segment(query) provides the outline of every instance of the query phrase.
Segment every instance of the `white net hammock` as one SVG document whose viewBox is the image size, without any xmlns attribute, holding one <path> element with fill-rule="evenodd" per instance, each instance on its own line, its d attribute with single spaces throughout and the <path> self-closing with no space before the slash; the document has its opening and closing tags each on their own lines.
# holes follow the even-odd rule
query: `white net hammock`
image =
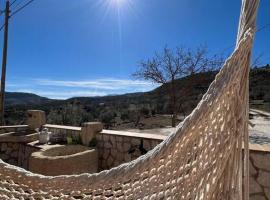
<svg viewBox="0 0 270 200">
<path fill-rule="evenodd" d="M 258 0 L 243 0 L 236 47 L 233 54 L 229 57 L 195 110 L 185 119 L 182 126 L 177 127 L 175 132 L 170 135 L 167 139 L 151 151 L 135 160 L 112 169 L 95 174 L 87 174 L 64 176 L 45 176 L 34 174 L 18 167 L 7 164 L 0 160 L 0 199 L 82 199 L 105 200 L 113 199 L 117 200 L 138 199 L 215 200 L 235 200 L 248 199 L 248 89 L 248 82 L 250 58 L 255 30 L 255 23 Z M 245 151 L 244 174 L 242 171 L 242 143 L 245 143 Z M 242 189 L 242 181 L 244 181 L 245 189 Z"/>
</svg>

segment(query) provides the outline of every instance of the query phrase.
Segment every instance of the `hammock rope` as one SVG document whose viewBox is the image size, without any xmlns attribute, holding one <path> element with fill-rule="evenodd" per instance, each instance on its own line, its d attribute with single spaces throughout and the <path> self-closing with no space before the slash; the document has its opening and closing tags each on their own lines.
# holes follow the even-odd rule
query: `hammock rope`
<svg viewBox="0 0 270 200">
<path fill-rule="evenodd" d="M 87 174 L 63 176 L 45 176 L 34 174 L 21 168 L 7 164 L 0 160 L 0 199 L 91 199 L 95 200 L 99 199 L 106 200 L 112 199 L 117 200 L 135 199 L 202 200 L 248 200 L 248 81 L 250 58 L 255 30 L 256 14 L 259 0 L 243 0 L 236 46 L 234 51 L 228 59 L 193 112 L 185 119 L 182 126 L 178 126 L 174 132 L 164 141 L 146 154 L 133 161 L 96 174 Z M 245 145 L 245 151 L 244 174 L 242 170 L 242 145 L 243 141 Z M 242 189 L 242 179 L 244 183 L 244 193 Z"/>
</svg>

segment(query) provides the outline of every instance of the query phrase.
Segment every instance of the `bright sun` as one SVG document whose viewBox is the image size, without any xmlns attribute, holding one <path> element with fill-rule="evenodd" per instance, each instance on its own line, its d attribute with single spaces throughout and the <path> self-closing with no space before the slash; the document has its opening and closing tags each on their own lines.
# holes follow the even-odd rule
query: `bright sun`
<svg viewBox="0 0 270 200">
<path fill-rule="evenodd" d="M 114 4 L 117 4 L 115 5 L 120 6 L 124 4 L 125 2 L 125 0 L 113 0 Z"/>
<path fill-rule="evenodd" d="M 104 16 L 106 16 L 109 12 L 113 11 L 114 12 L 118 15 L 118 18 L 120 18 L 124 16 L 126 17 L 128 14 L 132 12 L 133 15 L 135 10 L 135 8 L 133 2 L 135 0 L 99 0 L 100 4 L 98 4 L 105 8 L 105 11 Z"/>
</svg>

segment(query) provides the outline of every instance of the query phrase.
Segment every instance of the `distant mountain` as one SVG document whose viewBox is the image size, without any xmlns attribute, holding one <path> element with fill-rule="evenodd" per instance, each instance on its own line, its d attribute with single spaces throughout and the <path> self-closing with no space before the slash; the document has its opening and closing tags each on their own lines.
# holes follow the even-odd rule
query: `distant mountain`
<svg viewBox="0 0 270 200">
<path fill-rule="evenodd" d="M 163 103 L 168 100 L 168 92 L 170 85 L 167 83 L 151 91 L 147 92 L 130 93 L 121 95 L 113 95 L 98 97 L 75 97 L 65 100 L 55 100 L 44 97 L 39 96 L 31 93 L 9 92 L 6 93 L 6 105 L 21 105 L 28 106 L 45 104 L 46 105 L 62 104 L 63 103 L 76 101 L 82 104 L 86 104 L 91 103 L 95 104 L 104 103 L 112 103 L 119 102 L 120 104 L 124 102 L 128 102 L 132 104 L 143 103 L 152 103 L 157 101 Z M 176 89 L 178 96 L 178 98 L 187 101 L 194 101 L 195 104 L 206 91 L 213 80 L 217 72 L 208 72 L 204 73 L 199 73 L 192 76 L 186 77 L 176 80 Z M 250 73 L 250 100 L 262 100 L 270 103 L 270 68 L 268 64 L 267 66 L 258 68 L 252 69 Z"/>
<path fill-rule="evenodd" d="M 54 101 L 48 98 L 39 96 L 35 94 L 30 93 L 14 92 L 6 92 L 5 95 L 5 102 L 7 106 L 14 105 L 36 105 L 51 102 L 49 101 Z"/>
</svg>

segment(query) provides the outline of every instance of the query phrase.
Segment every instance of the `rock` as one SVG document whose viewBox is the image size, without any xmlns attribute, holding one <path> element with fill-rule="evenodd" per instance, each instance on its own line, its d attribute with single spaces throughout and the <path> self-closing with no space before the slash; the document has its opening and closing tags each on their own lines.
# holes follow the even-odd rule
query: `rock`
<svg viewBox="0 0 270 200">
<path fill-rule="evenodd" d="M 264 172 L 266 171 L 259 170 L 259 174 L 257 180 L 257 182 L 261 185 L 265 187 L 269 187 L 270 189 L 270 173 L 268 172 Z"/>
<path fill-rule="evenodd" d="M 8 160 L 8 163 L 12 165 L 17 165 L 17 160 L 16 160 L 12 158 Z"/>
<path fill-rule="evenodd" d="M 28 157 L 32 154 L 33 151 L 32 151 L 30 147 L 26 147 L 25 150 L 25 156 Z"/>
<path fill-rule="evenodd" d="M 249 174 L 252 176 L 254 176 L 258 173 L 252 164 L 251 160 L 249 163 Z"/>
<path fill-rule="evenodd" d="M 101 132 L 103 128 L 103 127 L 102 123 L 98 122 L 86 122 L 88 123 L 84 123 L 82 127 L 81 134 L 80 133 L 82 144 L 86 146 L 89 146 L 89 144 L 95 137 L 96 139 L 96 134 Z"/>
<path fill-rule="evenodd" d="M 148 151 L 152 149 L 150 143 L 150 141 L 148 140 L 144 140 L 143 143 L 143 147 Z"/>
<path fill-rule="evenodd" d="M 9 142 L 8 144 L 7 142 L 8 147 L 13 148 L 13 143 Z"/>
<path fill-rule="evenodd" d="M 249 183 L 250 194 L 253 194 L 262 192 L 262 189 L 260 185 L 256 182 L 255 178 L 251 177 L 250 178 L 250 185 Z"/>
<path fill-rule="evenodd" d="M 6 151 L 8 146 L 7 143 L 2 143 L 1 147 L 1 151 L 4 152 Z"/>
<path fill-rule="evenodd" d="M 129 154 L 125 154 L 124 157 L 125 162 L 127 162 L 131 161 L 131 155 Z"/>
<path fill-rule="evenodd" d="M 24 155 L 23 151 L 20 150 L 18 153 L 18 166 L 22 167 L 21 166 L 23 165 Z"/>
<path fill-rule="evenodd" d="M 103 158 L 104 150 L 105 149 L 98 149 L 98 158 L 101 159 Z"/>
<path fill-rule="evenodd" d="M 129 137 L 123 137 L 123 141 L 126 142 L 130 142 L 131 140 L 131 138 Z"/>
<path fill-rule="evenodd" d="M 111 149 L 113 147 L 111 143 L 107 141 L 107 142 L 104 143 L 104 147 L 108 149 Z"/>
<path fill-rule="evenodd" d="M 110 153 L 110 150 L 106 149 L 104 149 L 103 155 L 103 159 L 106 160 L 107 160 L 108 157 Z"/>
<path fill-rule="evenodd" d="M 113 158 L 116 158 L 118 153 L 116 149 L 111 149 L 111 154 Z"/>
<path fill-rule="evenodd" d="M 250 200 L 266 200 L 264 196 L 260 195 L 252 195 L 250 198 Z"/>
<path fill-rule="evenodd" d="M 131 144 L 130 143 L 126 143 L 126 141 L 123 145 L 123 150 L 124 152 L 128 152 L 130 150 L 131 146 Z"/>
<path fill-rule="evenodd" d="M 11 153 L 11 157 L 14 158 L 18 158 L 18 151 L 14 151 Z"/>
<path fill-rule="evenodd" d="M 22 168 L 23 168 L 27 170 L 28 170 L 28 159 L 26 159 L 23 161 Z"/>
<path fill-rule="evenodd" d="M 116 157 L 116 160 L 120 162 L 121 164 L 124 160 L 124 155 L 122 153 L 118 153 Z"/>
<path fill-rule="evenodd" d="M 132 145 L 137 146 L 141 144 L 141 140 L 137 138 L 132 138 L 131 143 Z"/>
<path fill-rule="evenodd" d="M 116 145 L 118 152 L 123 152 L 123 148 L 122 143 L 118 142 L 117 141 L 117 145 Z"/>
<path fill-rule="evenodd" d="M 161 141 L 157 140 L 153 141 L 152 142 L 152 148 L 156 147 L 157 145 L 161 143 Z"/>
<path fill-rule="evenodd" d="M 102 136 L 101 134 L 96 134 L 96 139 L 99 141 L 103 141 Z"/>
<path fill-rule="evenodd" d="M 266 188 L 264 189 L 265 193 L 265 194 L 268 199 L 269 200 L 270 198 L 270 188 Z"/>
<path fill-rule="evenodd" d="M 97 148 L 102 149 L 104 148 L 104 142 L 99 140 L 97 142 Z"/>
<path fill-rule="evenodd" d="M 12 153 L 13 149 L 10 147 L 8 147 L 6 151 L 6 154 L 9 155 Z"/>
<path fill-rule="evenodd" d="M 108 160 L 107 158 L 107 163 L 109 167 L 112 167 L 113 165 L 114 160 L 112 156 L 109 156 Z"/>
<path fill-rule="evenodd" d="M 103 133 L 103 141 L 105 142 L 109 141 L 109 135 L 104 135 Z"/>
<path fill-rule="evenodd" d="M 101 166 L 102 170 L 108 169 L 107 163 L 106 160 L 103 160 Z"/>
<path fill-rule="evenodd" d="M 115 161 L 113 164 L 113 166 L 119 166 L 121 163 L 119 161 Z"/>
<path fill-rule="evenodd" d="M 135 156 L 136 158 L 141 156 L 141 151 L 140 153 L 139 149 L 136 149 L 134 153 L 133 154 L 134 158 Z"/>
<path fill-rule="evenodd" d="M 251 156 L 254 162 L 255 167 L 259 168 L 260 169 L 269 170 L 270 168 L 270 154 L 258 153 L 256 154 L 251 154 Z"/>
<path fill-rule="evenodd" d="M 117 136 L 115 137 L 117 142 L 122 142 L 123 141 L 123 137 L 119 136 Z"/>
<path fill-rule="evenodd" d="M 113 147 L 117 146 L 116 145 L 116 140 L 114 136 L 110 136 L 110 141 Z"/>
<path fill-rule="evenodd" d="M 15 144 L 14 142 L 12 146 L 13 150 L 18 150 L 19 148 L 19 144 L 15 142 Z"/>
<path fill-rule="evenodd" d="M 0 154 L 0 158 L 4 161 L 6 162 L 9 158 L 10 157 L 6 154 Z"/>
</svg>

